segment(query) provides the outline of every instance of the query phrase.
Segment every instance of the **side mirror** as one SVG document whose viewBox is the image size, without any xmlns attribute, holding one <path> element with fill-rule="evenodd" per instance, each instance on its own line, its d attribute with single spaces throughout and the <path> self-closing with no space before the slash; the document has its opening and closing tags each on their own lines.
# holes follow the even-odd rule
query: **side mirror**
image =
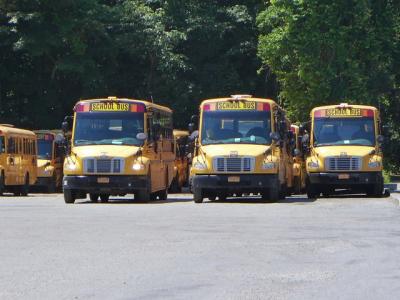
<svg viewBox="0 0 400 300">
<path fill-rule="evenodd" d="M 300 150 L 296 149 L 294 149 L 293 152 L 293 156 L 298 157 L 302 156 L 301 155 L 301 154 Z"/>
<path fill-rule="evenodd" d="M 191 123 L 196 124 L 198 123 L 198 115 L 192 115 L 191 118 Z"/>
<path fill-rule="evenodd" d="M 136 140 L 137 139 L 141 141 L 145 141 L 148 137 L 146 133 L 140 132 L 142 133 L 138 133 L 136 136 Z"/>
<path fill-rule="evenodd" d="M 62 122 L 62 130 L 64 134 L 68 132 L 70 128 L 69 123 L 67 121 L 63 121 L 65 122 Z"/>
<path fill-rule="evenodd" d="M 377 141 L 379 144 L 383 144 L 383 143 L 385 140 L 384 136 L 380 135 L 378 135 L 377 140 Z"/>
<path fill-rule="evenodd" d="M 195 124 L 194 123 L 190 123 L 189 122 L 188 127 L 189 134 L 192 134 L 195 130 Z"/>
<path fill-rule="evenodd" d="M 270 139 L 271 137 L 272 141 L 276 143 L 280 141 L 281 139 L 279 133 L 275 132 L 271 132 L 270 135 Z"/>
<path fill-rule="evenodd" d="M 198 130 L 197 130 L 193 132 L 189 137 L 191 141 L 193 141 L 197 139 L 199 135 L 199 134 Z"/>
<path fill-rule="evenodd" d="M 386 138 L 389 134 L 389 126 L 387 125 L 383 125 L 382 128 L 382 132 L 383 136 L 386 136 Z"/>
<path fill-rule="evenodd" d="M 303 124 L 300 124 L 299 127 L 299 135 L 303 135 L 305 130 L 305 128 Z"/>
</svg>

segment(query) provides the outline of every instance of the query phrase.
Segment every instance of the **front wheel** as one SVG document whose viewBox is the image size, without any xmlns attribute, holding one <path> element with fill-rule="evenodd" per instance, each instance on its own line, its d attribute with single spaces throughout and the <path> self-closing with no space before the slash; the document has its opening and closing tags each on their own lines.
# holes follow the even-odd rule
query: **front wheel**
<svg viewBox="0 0 400 300">
<path fill-rule="evenodd" d="M 107 203 L 109 200 L 109 196 L 111 195 L 105 194 L 101 194 L 100 197 L 101 202 L 103 203 Z"/>
<path fill-rule="evenodd" d="M 313 185 L 308 185 L 307 187 L 306 194 L 307 192 L 307 197 L 310 199 L 316 199 L 320 194 L 316 187 L 312 186 Z"/>
<path fill-rule="evenodd" d="M 97 194 L 91 194 L 93 193 L 89 194 L 90 201 L 94 203 L 96 203 L 98 201 L 99 195 Z"/>
<path fill-rule="evenodd" d="M 203 194 L 201 189 L 197 188 L 196 187 L 193 191 L 193 198 L 195 203 L 202 203 L 203 201 Z"/>
<path fill-rule="evenodd" d="M 278 202 L 280 198 L 280 189 L 276 186 L 274 187 L 272 187 L 267 190 L 262 192 L 261 195 L 263 201 L 269 203 L 271 203 Z"/>
<path fill-rule="evenodd" d="M 148 190 L 140 190 L 135 193 L 135 199 L 136 201 L 145 203 L 149 201 L 150 196 L 150 192 L 149 194 Z"/>
<path fill-rule="evenodd" d="M 1 172 L 0 183 L 0 196 L 2 196 L 5 189 L 5 176 L 3 171 Z"/>
<path fill-rule="evenodd" d="M 377 197 L 375 198 L 382 197 L 384 188 L 383 183 L 384 182 L 381 182 L 374 184 L 367 187 L 367 196 L 372 197 Z"/>
<path fill-rule="evenodd" d="M 29 191 L 29 174 L 26 174 L 25 177 L 24 184 L 21 188 L 20 194 L 23 196 L 27 196 Z"/>
<path fill-rule="evenodd" d="M 70 190 L 64 190 L 63 195 L 64 193 L 64 199 L 65 203 L 69 204 L 73 204 L 74 203 L 76 199 L 76 195 L 74 191 Z"/>
</svg>

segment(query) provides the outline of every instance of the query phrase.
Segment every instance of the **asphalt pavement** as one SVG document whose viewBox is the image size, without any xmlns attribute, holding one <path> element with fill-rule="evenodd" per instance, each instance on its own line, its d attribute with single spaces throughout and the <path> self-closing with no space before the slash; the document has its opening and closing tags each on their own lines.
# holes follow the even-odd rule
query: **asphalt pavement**
<svg viewBox="0 0 400 300">
<path fill-rule="evenodd" d="M 111 203 L 91 203 L 87 200 L 66 206 L 61 195 L 36 194 L 28 197 L 0 197 L 0 299 L 398 299 L 400 294 L 400 204 L 392 198 L 339 197 L 310 200 L 303 196 L 289 197 L 279 203 L 267 204 L 252 198 L 229 199 L 223 202 L 218 201 L 195 204 L 189 194 L 170 195 L 168 200 L 148 203 L 135 203 L 126 198 L 112 198 Z"/>
</svg>

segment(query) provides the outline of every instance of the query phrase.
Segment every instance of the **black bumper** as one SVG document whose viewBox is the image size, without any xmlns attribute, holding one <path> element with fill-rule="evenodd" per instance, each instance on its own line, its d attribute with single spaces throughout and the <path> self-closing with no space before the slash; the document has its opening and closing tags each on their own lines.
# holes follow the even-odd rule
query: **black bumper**
<svg viewBox="0 0 400 300">
<path fill-rule="evenodd" d="M 349 187 L 361 185 L 367 185 L 381 183 L 383 178 L 381 172 L 360 172 L 358 173 L 310 173 L 308 176 L 310 183 L 314 185 L 324 185 L 342 187 Z M 348 174 L 349 178 L 340 179 L 340 175 L 344 174 Z"/>
<path fill-rule="evenodd" d="M 231 174 L 227 175 L 197 175 L 193 176 L 192 181 L 192 189 L 210 190 L 214 191 L 245 192 L 260 192 L 269 188 L 278 186 L 278 176 L 274 174 L 267 174 L 263 175 L 253 174 Z M 229 179 L 233 177 L 239 177 L 241 181 L 237 182 L 230 182 Z"/>
<path fill-rule="evenodd" d="M 89 176 L 64 176 L 63 181 L 63 190 L 72 190 L 89 193 L 99 193 L 116 194 L 120 194 L 133 193 L 140 190 L 148 190 L 150 184 L 147 179 L 147 176 L 123 176 L 125 175 L 117 176 L 108 176 L 104 175 L 104 176 L 91 175 Z M 108 177 L 109 183 L 99 183 L 99 178 L 103 179 Z"/>
</svg>

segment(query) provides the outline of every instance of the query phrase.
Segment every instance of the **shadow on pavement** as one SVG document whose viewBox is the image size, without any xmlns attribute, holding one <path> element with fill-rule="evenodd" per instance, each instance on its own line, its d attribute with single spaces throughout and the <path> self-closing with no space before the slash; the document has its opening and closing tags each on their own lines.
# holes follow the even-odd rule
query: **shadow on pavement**
<svg viewBox="0 0 400 300">
<path fill-rule="evenodd" d="M 109 201 L 107 202 L 91 202 L 90 200 L 86 199 L 79 199 L 74 203 L 77 204 L 106 204 L 110 205 L 110 204 L 114 205 L 123 204 L 141 205 L 146 204 L 144 205 L 161 204 L 181 203 L 188 202 L 192 202 L 194 198 L 190 197 L 180 198 L 169 198 L 166 200 L 160 200 L 138 201 L 136 200 L 132 197 L 118 198 L 114 197 L 110 197 Z"/>
</svg>

